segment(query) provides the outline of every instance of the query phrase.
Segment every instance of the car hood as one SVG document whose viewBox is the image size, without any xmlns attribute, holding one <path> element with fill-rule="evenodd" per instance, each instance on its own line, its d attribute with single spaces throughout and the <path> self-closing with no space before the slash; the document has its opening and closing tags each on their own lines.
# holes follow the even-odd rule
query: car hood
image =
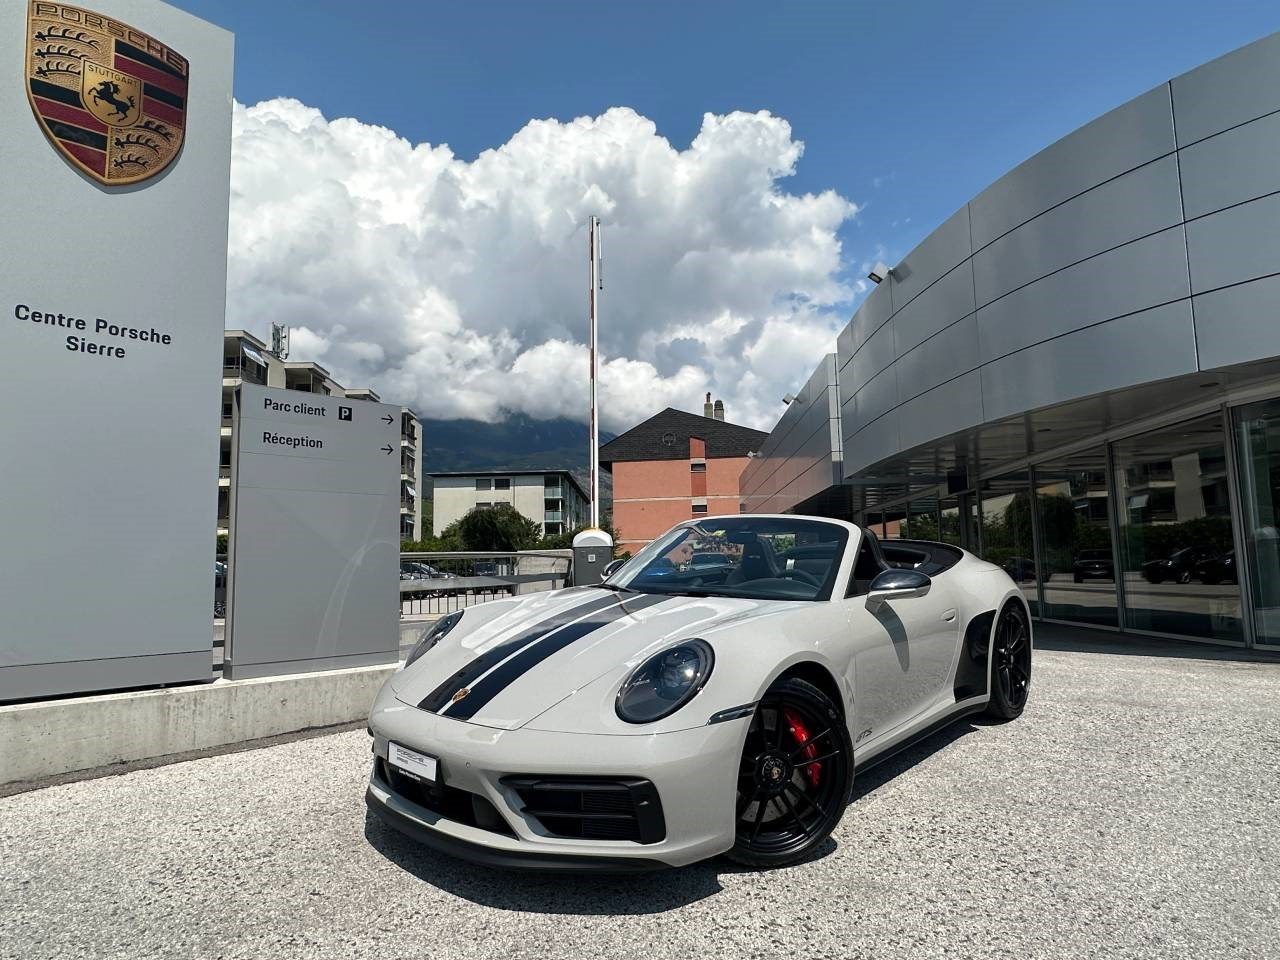
<svg viewBox="0 0 1280 960">
<path fill-rule="evenodd" d="M 500 729 L 517 729 L 606 675 L 616 674 L 617 685 L 646 657 L 682 640 L 710 635 L 753 618 L 797 607 L 795 602 L 716 597 L 686 597 L 577 588 L 524 597 L 495 616 L 482 616 L 483 607 L 475 608 L 474 626 L 469 626 L 467 612 L 453 631 L 411 666 L 393 677 L 392 684 L 399 701 L 449 718 Z"/>
</svg>

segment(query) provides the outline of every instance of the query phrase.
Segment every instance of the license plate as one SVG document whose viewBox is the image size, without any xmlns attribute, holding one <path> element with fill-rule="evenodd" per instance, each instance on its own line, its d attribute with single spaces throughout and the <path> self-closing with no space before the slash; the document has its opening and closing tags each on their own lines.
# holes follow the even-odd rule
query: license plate
<svg viewBox="0 0 1280 960">
<path fill-rule="evenodd" d="M 434 783 L 437 779 L 438 773 L 438 759 L 409 749 L 391 741 L 388 746 L 388 759 L 390 763 L 403 773 L 415 779 Z"/>
</svg>

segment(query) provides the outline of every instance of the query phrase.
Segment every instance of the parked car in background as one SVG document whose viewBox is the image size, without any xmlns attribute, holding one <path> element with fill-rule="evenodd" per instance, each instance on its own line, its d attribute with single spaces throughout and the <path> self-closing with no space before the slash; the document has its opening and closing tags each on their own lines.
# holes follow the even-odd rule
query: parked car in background
<svg viewBox="0 0 1280 960">
<path fill-rule="evenodd" d="M 1187 547 L 1176 551 L 1166 558 L 1149 561 L 1142 565 L 1142 573 L 1149 582 L 1155 584 L 1167 582 L 1189 583 L 1195 577 L 1197 565 L 1214 557 L 1213 552 L 1204 548 L 1196 547 Z"/>
<path fill-rule="evenodd" d="M 1219 555 L 1205 559 L 1195 565 L 1193 573 L 1194 577 L 1205 584 L 1212 585 L 1222 583 L 1238 583 L 1238 577 L 1234 549 Z"/>
<path fill-rule="evenodd" d="M 710 553 L 699 553 L 692 556 L 689 561 L 686 569 L 691 571 L 704 570 L 714 570 L 734 567 L 734 561 L 724 554 Z"/>
<path fill-rule="evenodd" d="M 1008 559 L 1001 565 L 1004 572 L 1017 582 L 1035 581 L 1037 575 L 1035 561 L 1031 558 L 1014 556 Z"/>
<path fill-rule="evenodd" d="M 215 578 L 214 618 L 225 618 L 226 608 L 226 597 L 228 566 L 226 562 L 219 560 L 215 560 L 214 574 Z"/>
<path fill-rule="evenodd" d="M 1087 579 L 1103 579 L 1114 580 L 1115 576 L 1114 564 L 1110 550 L 1083 550 L 1078 553 L 1073 561 L 1073 579 L 1076 584 L 1081 583 Z"/>
<path fill-rule="evenodd" d="M 400 567 L 400 580 L 427 579 L 454 579 L 456 574 L 441 571 L 428 564 L 417 561 L 402 561 Z"/>
</svg>

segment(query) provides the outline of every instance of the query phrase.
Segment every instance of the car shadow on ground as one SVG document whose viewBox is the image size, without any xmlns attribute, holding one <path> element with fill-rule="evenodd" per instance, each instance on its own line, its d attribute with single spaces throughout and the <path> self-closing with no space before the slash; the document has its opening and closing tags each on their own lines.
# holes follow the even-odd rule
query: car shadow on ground
<svg viewBox="0 0 1280 960">
<path fill-rule="evenodd" d="M 982 726 L 987 726 L 997 722 L 979 715 L 960 718 L 944 728 L 870 768 L 856 774 L 850 807 L 856 806 L 860 800 L 914 767 L 921 762 Z"/>
<path fill-rule="evenodd" d="M 438 852 L 409 839 L 366 810 L 365 837 L 374 850 L 401 869 L 424 882 L 473 903 L 503 910 L 579 915 L 639 915 L 660 914 L 714 896 L 723 890 L 720 877 L 752 871 L 720 857 L 682 868 L 635 874 L 586 874 L 529 872 L 481 867 Z M 979 718 L 962 719 L 855 778 L 851 808 L 864 797 L 988 721 Z M 802 864 L 817 862 L 837 852 L 840 844 L 828 837 Z"/>
<path fill-rule="evenodd" d="M 365 836 L 372 847 L 392 863 L 421 880 L 467 901 L 496 909 L 553 914 L 594 915 L 633 915 L 658 914 L 694 903 L 721 892 L 719 874 L 736 869 L 718 859 L 684 868 L 633 874 L 590 874 L 523 872 L 480 866 L 439 853 L 406 837 L 366 811 Z"/>
</svg>

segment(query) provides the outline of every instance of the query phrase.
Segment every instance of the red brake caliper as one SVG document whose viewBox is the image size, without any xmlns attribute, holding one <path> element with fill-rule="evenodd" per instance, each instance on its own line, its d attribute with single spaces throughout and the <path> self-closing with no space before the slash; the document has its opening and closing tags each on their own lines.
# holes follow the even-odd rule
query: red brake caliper
<svg viewBox="0 0 1280 960">
<path fill-rule="evenodd" d="M 814 758 L 818 752 L 817 744 L 810 742 L 811 734 L 798 714 L 788 707 L 783 707 L 782 712 L 792 737 L 797 745 L 804 744 L 802 751 L 805 758 Z M 817 762 L 808 764 L 804 767 L 804 772 L 813 787 L 817 787 L 820 780 L 822 764 Z"/>
</svg>

